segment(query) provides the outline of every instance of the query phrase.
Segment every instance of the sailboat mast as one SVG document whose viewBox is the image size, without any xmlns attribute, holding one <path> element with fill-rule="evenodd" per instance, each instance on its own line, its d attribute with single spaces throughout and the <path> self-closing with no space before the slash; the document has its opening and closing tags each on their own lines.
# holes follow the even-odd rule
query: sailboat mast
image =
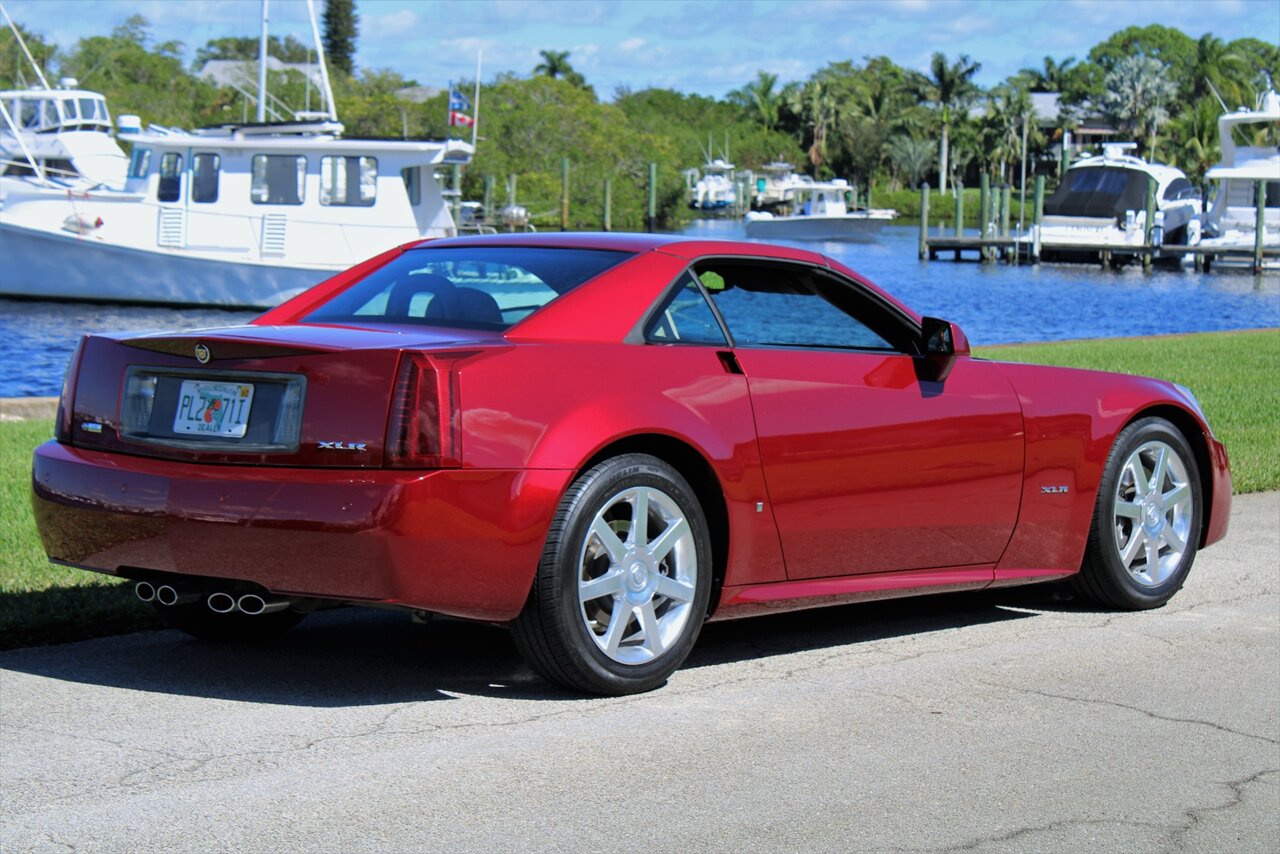
<svg viewBox="0 0 1280 854">
<path fill-rule="evenodd" d="M 330 119 L 336 122 L 338 118 L 329 76 L 327 69 L 327 64 L 318 26 L 313 0 L 307 0 L 307 4 L 309 19 L 320 68 L 322 85 Z"/>
<path fill-rule="evenodd" d="M 267 74 L 269 0 L 262 0 L 262 18 L 259 59 L 258 80 L 257 122 L 262 123 L 266 121 Z"/>
</svg>

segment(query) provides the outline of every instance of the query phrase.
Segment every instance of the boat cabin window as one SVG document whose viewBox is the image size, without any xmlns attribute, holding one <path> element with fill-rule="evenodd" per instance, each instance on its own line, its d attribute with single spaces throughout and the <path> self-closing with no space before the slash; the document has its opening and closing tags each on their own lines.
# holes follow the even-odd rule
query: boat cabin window
<svg viewBox="0 0 1280 854">
<path fill-rule="evenodd" d="M 175 202 L 179 200 L 181 195 L 181 184 L 183 161 L 182 155 L 175 152 L 168 152 L 163 155 L 160 167 L 157 194 L 157 200 L 161 202 Z"/>
<path fill-rule="evenodd" d="M 19 122 L 23 127 L 30 128 L 38 126 L 39 121 L 38 110 L 38 103 L 33 101 L 25 100 L 20 102 L 20 109 Z"/>
<path fill-rule="evenodd" d="M 372 206 L 376 199 L 377 159 L 372 157 L 336 156 L 323 156 L 321 160 L 319 201 L 322 206 Z"/>
<path fill-rule="evenodd" d="M 306 157 L 298 155 L 254 155 L 252 163 L 251 201 L 255 204 L 301 205 L 305 197 L 304 184 L 306 169 Z"/>
<path fill-rule="evenodd" d="M 80 117 L 84 120 L 91 120 L 97 118 L 97 106 L 94 100 L 90 98 L 82 98 L 78 100 Z"/>
<path fill-rule="evenodd" d="M 151 156 L 151 150 L 147 148 L 143 148 L 135 147 L 132 152 L 130 165 L 128 174 L 130 178 L 144 178 L 148 173 Z"/>
<path fill-rule="evenodd" d="M 54 101 L 50 100 L 43 100 L 41 103 L 41 123 L 42 127 L 51 128 L 56 128 L 60 123 L 59 115 Z"/>
<path fill-rule="evenodd" d="M 418 206 L 421 202 L 421 167 L 411 167 L 400 170 L 404 182 L 409 201 L 412 206 Z"/>
<path fill-rule="evenodd" d="M 75 99 L 69 98 L 62 99 L 63 112 L 68 120 L 74 120 L 80 118 Z"/>
<path fill-rule="evenodd" d="M 205 153 L 193 154 L 191 198 L 194 203 L 212 203 L 218 200 L 219 189 L 220 157 L 217 153 Z"/>
<path fill-rule="evenodd" d="M 1177 178 L 1172 181 L 1163 194 L 1164 201 L 1189 200 L 1194 200 L 1199 198 L 1199 192 L 1187 179 Z"/>
</svg>

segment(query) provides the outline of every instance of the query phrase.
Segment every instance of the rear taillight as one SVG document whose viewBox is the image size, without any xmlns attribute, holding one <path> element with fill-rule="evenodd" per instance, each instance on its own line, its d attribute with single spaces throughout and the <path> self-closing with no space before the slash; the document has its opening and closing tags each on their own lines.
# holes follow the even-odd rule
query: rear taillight
<svg viewBox="0 0 1280 854">
<path fill-rule="evenodd" d="M 68 363 L 60 396 L 55 421 L 55 438 L 59 442 L 69 445 L 72 441 L 72 421 L 74 410 L 74 397 L 80 363 L 86 338 L 82 336 L 75 349 Z"/>
<path fill-rule="evenodd" d="M 404 353 L 401 357 L 393 390 L 385 444 L 385 466 L 396 468 L 443 468 L 460 466 L 459 422 L 456 391 L 455 354 L 436 359 L 417 353 Z"/>
</svg>

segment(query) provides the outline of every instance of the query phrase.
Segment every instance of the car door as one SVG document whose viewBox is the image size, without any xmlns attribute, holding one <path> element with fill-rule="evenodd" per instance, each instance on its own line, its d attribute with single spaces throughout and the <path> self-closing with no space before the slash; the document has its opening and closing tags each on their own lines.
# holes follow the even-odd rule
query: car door
<svg viewBox="0 0 1280 854">
<path fill-rule="evenodd" d="M 994 365 L 962 356 L 942 383 L 918 378 L 918 324 L 863 286 L 823 269 L 796 264 L 719 259 L 700 262 L 694 269 L 733 338 L 734 351 L 748 380 L 768 492 L 781 537 L 788 577 L 794 579 L 941 567 L 993 564 L 1001 557 L 1016 521 L 1021 491 L 1024 434 L 1020 406 L 1011 385 Z"/>
</svg>

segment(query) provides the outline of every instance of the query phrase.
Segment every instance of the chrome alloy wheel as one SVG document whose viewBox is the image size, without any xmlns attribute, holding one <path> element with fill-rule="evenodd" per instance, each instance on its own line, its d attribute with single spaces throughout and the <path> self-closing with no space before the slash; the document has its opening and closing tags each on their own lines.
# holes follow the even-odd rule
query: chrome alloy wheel
<svg viewBox="0 0 1280 854">
<path fill-rule="evenodd" d="M 643 664 L 659 658 L 679 640 L 690 619 L 699 570 L 693 530 L 676 500 L 657 488 L 643 486 L 625 489 L 606 501 L 593 519 L 578 561 L 578 596 L 585 627 L 599 649 L 612 660 L 625 664 Z"/>
<path fill-rule="evenodd" d="M 1177 569 L 1188 546 L 1194 515 L 1194 499 L 1186 464 L 1174 448 L 1162 441 L 1145 442 L 1131 453 L 1122 467 L 1114 502 L 1114 540 L 1121 564 L 1137 584 L 1144 587 L 1154 587 L 1166 581 Z"/>
</svg>

